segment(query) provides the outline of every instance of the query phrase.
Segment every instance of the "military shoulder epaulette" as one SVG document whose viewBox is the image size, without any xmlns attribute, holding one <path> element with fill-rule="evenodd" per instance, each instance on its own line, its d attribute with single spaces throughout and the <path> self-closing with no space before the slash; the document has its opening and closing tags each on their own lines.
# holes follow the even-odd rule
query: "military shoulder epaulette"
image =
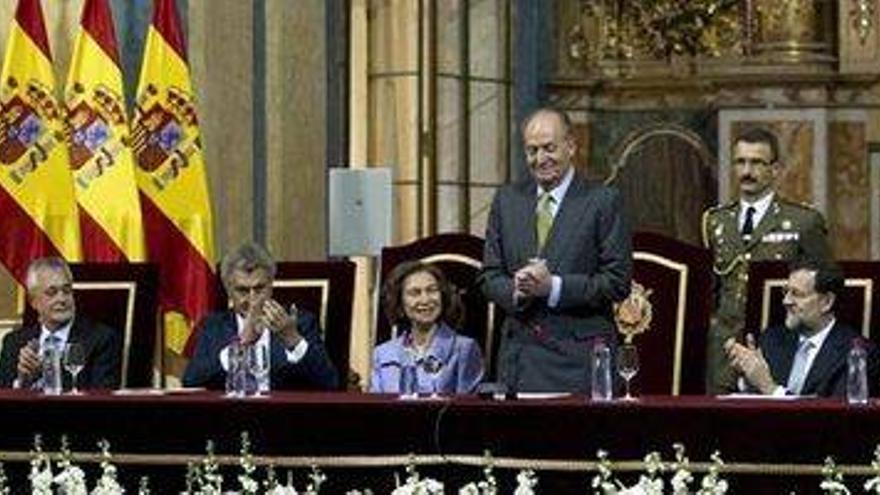
<svg viewBox="0 0 880 495">
<path fill-rule="evenodd" d="M 799 208 L 816 211 L 819 211 L 813 204 L 809 203 L 790 200 L 785 198 L 777 197 L 777 201 L 788 206 L 793 206 Z"/>
</svg>

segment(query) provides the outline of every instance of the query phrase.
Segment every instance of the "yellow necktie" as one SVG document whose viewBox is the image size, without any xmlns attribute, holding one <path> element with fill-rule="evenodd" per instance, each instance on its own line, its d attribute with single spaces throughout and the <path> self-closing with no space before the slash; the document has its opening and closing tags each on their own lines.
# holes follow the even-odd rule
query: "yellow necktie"
<svg viewBox="0 0 880 495">
<path fill-rule="evenodd" d="M 538 246 L 539 251 L 543 248 L 553 223 L 553 215 L 552 208 L 554 200 L 553 196 L 549 193 L 544 192 L 539 197 L 536 212 L 536 227 Z"/>
</svg>

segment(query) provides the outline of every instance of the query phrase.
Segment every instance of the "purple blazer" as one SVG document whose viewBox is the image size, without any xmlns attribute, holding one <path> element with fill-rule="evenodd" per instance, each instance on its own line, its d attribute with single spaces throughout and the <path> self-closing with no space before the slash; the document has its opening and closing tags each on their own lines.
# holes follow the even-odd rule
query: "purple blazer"
<svg viewBox="0 0 880 495">
<path fill-rule="evenodd" d="M 471 338 L 458 334 L 443 322 L 436 329 L 426 353 L 417 364 L 421 363 L 429 356 L 442 364 L 436 378 L 437 392 L 444 394 L 462 394 L 472 392 L 483 377 L 483 361 L 479 345 Z M 399 369 L 405 352 L 408 333 L 404 333 L 376 347 L 373 353 L 370 393 L 399 393 Z M 423 393 L 430 393 L 434 391 L 433 377 L 426 371 L 424 366 L 417 366 L 418 392 Z"/>
</svg>

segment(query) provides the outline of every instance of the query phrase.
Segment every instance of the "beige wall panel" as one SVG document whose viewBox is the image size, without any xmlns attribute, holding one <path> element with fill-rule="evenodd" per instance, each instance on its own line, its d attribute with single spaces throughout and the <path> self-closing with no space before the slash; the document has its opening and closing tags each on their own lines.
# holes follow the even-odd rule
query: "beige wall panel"
<svg viewBox="0 0 880 495">
<path fill-rule="evenodd" d="M 369 69 L 371 73 L 382 72 L 417 71 L 418 54 L 417 50 L 418 12 L 419 2 L 412 0 L 371 0 L 369 4 L 370 13 L 369 18 L 370 54 Z"/>
<path fill-rule="evenodd" d="M 470 162 L 470 181 L 481 184 L 500 184 L 506 182 L 508 173 L 507 152 L 508 143 L 504 137 L 506 133 L 499 127 L 506 125 L 507 112 L 504 86 L 493 83 L 471 83 L 470 111 L 471 139 Z"/>
<path fill-rule="evenodd" d="M 289 2 L 266 2 L 267 69 L 266 107 L 267 121 L 267 238 L 269 246 L 279 259 L 294 260 L 322 260 L 326 258 L 326 113 L 325 109 L 326 89 L 325 2 L 321 0 L 301 0 L 291 9 Z"/>
<path fill-rule="evenodd" d="M 438 99 L 437 118 L 437 147 L 436 151 L 437 179 L 441 181 L 461 181 L 464 177 L 462 166 L 463 143 L 461 139 L 462 113 L 462 93 L 463 85 L 460 80 L 452 78 L 440 78 L 437 82 Z"/>
<path fill-rule="evenodd" d="M 465 187 L 461 185 L 449 185 L 439 184 L 437 195 L 437 233 L 452 233 L 466 231 L 467 227 L 461 225 L 460 217 L 464 195 Z"/>
<path fill-rule="evenodd" d="M 418 226 L 419 222 L 418 209 L 418 186 L 411 184 L 395 184 L 394 189 L 394 200 L 393 209 L 395 217 L 394 219 L 396 227 L 393 234 L 392 245 L 408 243 L 418 238 Z"/>
<path fill-rule="evenodd" d="M 470 70 L 472 75 L 482 77 L 502 78 L 506 77 L 506 63 L 507 49 L 505 45 L 507 17 L 508 0 L 487 0 L 470 3 L 470 30 L 471 34 L 470 49 Z"/>
<path fill-rule="evenodd" d="M 417 121 L 417 108 L 414 104 L 417 93 L 416 78 L 407 76 L 400 77 L 373 79 L 370 84 L 370 136 L 368 160 L 370 165 L 390 166 L 395 169 L 394 178 L 399 181 L 414 181 L 418 179 L 417 155 L 418 138 Z"/>
<path fill-rule="evenodd" d="M 464 231 L 481 237 L 485 237 L 485 232 L 492 201 L 497 190 L 497 187 L 473 186 L 470 190 L 470 199 L 471 203 L 470 218 L 470 229 Z"/>
<path fill-rule="evenodd" d="M 252 37 L 253 21 L 251 3 L 234 0 L 189 0 L 189 56 L 193 81 L 199 100 L 200 123 L 214 214 L 215 242 L 218 259 L 236 244 L 252 237 L 254 200 L 253 195 L 252 155 L 253 151 Z"/>
<path fill-rule="evenodd" d="M 461 20 L 462 0 L 447 0 L 435 3 L 437 11 L 437 71 L 442 74 L 460 74 L 462 70 L 461 43 L 463 26 Z"/>
<path fill-rule="evenodd" d="M 829 122 L 829 141 L 829 210 L 828 215 L 830 231 L 835 257 L 841 259 L 868 259 L 870 255 L 870 178 L 867 163 L 866 128 L 863 122 Z"/>
</svg>

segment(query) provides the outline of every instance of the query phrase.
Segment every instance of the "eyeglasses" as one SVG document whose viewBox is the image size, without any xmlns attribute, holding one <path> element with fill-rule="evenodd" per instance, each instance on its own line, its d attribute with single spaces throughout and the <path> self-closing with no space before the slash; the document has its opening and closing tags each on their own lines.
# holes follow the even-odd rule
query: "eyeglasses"
<svg viewBox="0 0 880 495">
<path fill-rule="evenodd" d="M 237 296 L 241 297 L 245 297 L 251 294 L 251 293 L 262 294 L 268 291 L 271 285 L 267 282 L 260 283 L 251 285 L 237 285 L 232 287 L 232 292 Z"/>
</svg>

